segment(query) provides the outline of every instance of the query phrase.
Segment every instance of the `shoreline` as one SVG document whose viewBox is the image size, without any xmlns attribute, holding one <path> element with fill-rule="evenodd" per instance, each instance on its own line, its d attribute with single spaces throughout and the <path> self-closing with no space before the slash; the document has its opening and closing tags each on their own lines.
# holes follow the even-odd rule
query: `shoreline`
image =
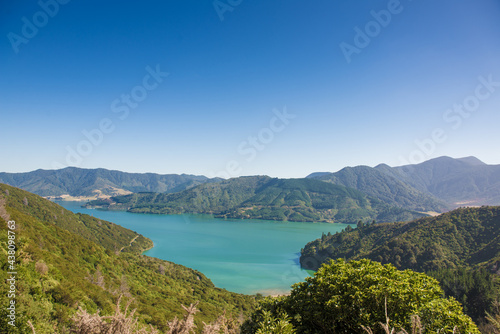
<svg viewBox="0 0 500 334">
<path fill-rule="evenodd" d="M 44 198 L 53 201 L 58 201 L 79 202 L 88 202 L 93 200 L 106 199 L 107 199 L 113 196 L 104 195 L 86 196 L 72 196 L 68 194 L 64 194 L 66 195 L 54 196 L 44 196 Z"/>
<path fill-rule="evenodd" d="M 148 248 L 143 250 L 141 253 L 141 255 L 147 256 L 151 257 L 149 255 L 143 254 L 146 252 L 154 248 L 155 247 L 154 243 L 150 238 L 145 236 L 141 234 L 140 235 L 152 241 L 153 245 L 152 246 Z"/>
<path fill-rule="evenodd" d="M 234 217 L 215 214 L 212 212 L 183 212 L 167 213 L 153 212 L 131 211 L 127 208 L 117 206 L 116 208 L 112 206 L 98 205 L 93 206 L 85 205 L 85 208 L 89 209 L 107 211 L 116 211 L 127 212 L 135 214 L 144 215 L 163 215 L 167 216 L 172 215 L 208 215 L 215 219 L 219 219 L 227 221 L 240 221 L 251 220 L 271 222 L 280 223 L 293 223 L 316 224 L 343 225 L 348 225 L 352 226 L 357 224 L 353 222 L 352 223 L 336 221 L 309 221 L 287 220 L 281 220 L 265 219 L 257 217 L 242 217 L 236 216 Z M 63 201 L 86 202 L 78 199 L 73 200 L 57 199 L 56 200 Z"/>
<path fill-rule="evenodd" d="M 286 291 L 279 289 L 271 289 L 261 290 L 251 295 L 259 295 L 259 294 L 265 297 L 274 297 L 272 298 L 283 296 L 289 296 L 291 292 L 290 293 L 291 287 L 290 289 Z"/>
<path fill-rule="evenodd" d="M 290 295 L 291 290 L 290 286 L 277 287 L 273 282 L 269 282 L 272 283 L 266 286 L 261 286 L 254 290 L 247 289 L 243 286 L 240 291 L 236 290 L 227 290 L 235 293 L 252 296 L 275 297 Z M 191 268 L 189 265 L 180 263 L 170 258 L 162 258 L 155 254 L 149 254 L 150 251 L 158 245 L 146 234 L 140 233 L 129 227 L 125 228 L 131 229 L 138 234 L 152 241 L 152 243 L 149 247 L 145 247 L 140 251 L 140 255 L 159 259 Z M 73 200 L 68 200 L 56 199 L 57 202 L 64 202 L 68 203 L 69 207 L 74 207 L 78 211 L 80 210 L 74 206 L 78 205 L 77 202 L 82 202 L 80 197 L 79 201 Z M 285 222 L 256 219 L 247 219 L 253 221 L 275 223 L 309 223 L 307 222 Z M 200 271 L 209 279 L 213 282 L 208 272 Z M 217 220 L 234 220 L 232 219 L 226 219 L 216 218 L 210 215 L 212 219 Z M 195 214 L 175 214 L 170 216 L 195 215 Z M 228 289 L 224 287 L 214 284 L 214 286 L 220 289 Z M 338 224 L 318 223 L 325 226 L 329 225 L 336 225 Z M 86 208 L 89 210 L 95 211 L 97 208 Z M 233 219 L 236 221 L 241 222 L 243 219 Z M 109 216 L 107 220 L 113 221 Z M 92 215 L 88 210 L 86 213 Z M 141 213 L 146 216 L 148 216 L 148 214 Z M 203 216 L 207 214 L 197 214 Z M 112 212 L 113 210 L 104 210 Z M 291 283 L 297 283 L 296 281 Z M 168 214 L 164 216 L 169 216 Z"/>
</svg>

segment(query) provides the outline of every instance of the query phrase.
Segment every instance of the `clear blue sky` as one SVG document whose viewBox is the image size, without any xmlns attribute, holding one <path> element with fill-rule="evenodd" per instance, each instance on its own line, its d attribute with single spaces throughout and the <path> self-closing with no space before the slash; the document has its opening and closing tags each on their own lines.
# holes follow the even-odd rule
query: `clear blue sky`
<svg viewBox="0 0 500 334">
<path fill-rule="evenodd" d="M 443 155 L 458 157 L 473 155 L 490 164 L 500 164 L 500 0 L 420 0 L 382 1 L 322 0 L 314 1 L 224 0 L 100 1 L 62 0 L 20 1 L 6 0 L 0 3 L 0 108 L 2 137 L 0 171 L 17 172 L 74 165 L 86 168 L 100 167 L 135 172 L 180 173 L 227 176 L 263 174 L 281 177 L 302 177 L 316 171 L 335 171 L 345 166 L 387 164 L 394 166 L 424 160 Z"/>
</svg>

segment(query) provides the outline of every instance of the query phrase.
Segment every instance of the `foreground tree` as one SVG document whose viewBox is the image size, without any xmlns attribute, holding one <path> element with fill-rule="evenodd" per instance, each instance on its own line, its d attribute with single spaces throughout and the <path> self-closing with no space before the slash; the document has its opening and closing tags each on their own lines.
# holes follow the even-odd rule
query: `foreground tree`
<svg viewBox="0 0 500 334">
<path fill-rule="evenodd" d="M 314 277 L 309 277 L 303 282 L 293 285 L 291 295 L 277 298 L 268 298 L 263 301 L 259 310 L 255 312 L 251 319 L 244 327 L 244 331 L 251 333 L 257 332 L 264 316 L 269 312 L 277 318 L 286 314 L 297 333 L 367 333 L 363 328 L 370 328 L 375 333 L 386 333 L 381 324 L 398 332 L 412 327 L 412 318 L 418 317 L 420 325 L 424 333 L 479 333 L 476 326 L 468 316 L 464 315 L 460 304 L 455 299 L 445 299 L 438 281 L 424 274 L 408 270 L 400 271 L 393 266 L 365 260 L 347 262 L 340 259 L 323 265 L 316 273 Z"/>
</svg>

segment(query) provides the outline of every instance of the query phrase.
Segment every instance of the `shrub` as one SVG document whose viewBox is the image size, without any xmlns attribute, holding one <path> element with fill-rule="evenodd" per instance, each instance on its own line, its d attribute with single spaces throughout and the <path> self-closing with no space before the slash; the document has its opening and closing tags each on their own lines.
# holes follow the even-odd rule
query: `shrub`
<svg viewBox="0 0 500 334">
<path fill-rule="evenodd" d="M 455 299 L 445 299 L 438 281 L 424 274 L 409 270 L 401 271 L 390 265 L 385 265 L 367 260 L 347 262 L 340 259 L 323 265 L 314 276 L 294 285 L 289 296 L 277 298 L 268 298 L 261 303 L 261 309 L 255 313 L 251 320 L 255 323 L 264 311 L 271 312 L 273 317 L 279 317 L 280 313 L 285 313 L 298 333 L 364 333 L 362 325 L 377 330 L 381 329 L 380 324 L 385 324 L 399 331 L 412 326 L 411 320 L 412 316 L 418 316 L 426 333 L 452 333 L 456 331 L 463 333 L 479 333 L 476 326 L 468 316 L 464 315 L 460 304 Z M 257 326 L 247 326 L 254 334 Z M 391 319 L 389 324 L 387 319 Z"/>
</svg>

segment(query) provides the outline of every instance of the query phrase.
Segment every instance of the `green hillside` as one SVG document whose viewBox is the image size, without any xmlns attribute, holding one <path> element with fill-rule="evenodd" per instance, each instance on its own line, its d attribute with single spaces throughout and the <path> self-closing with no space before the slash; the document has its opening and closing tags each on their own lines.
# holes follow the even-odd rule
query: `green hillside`
<svg viewBox="0 0 500 334">
<path fill-rule="evenodd" d="M 173 194 L 142 193 L 123 196 L 116 196 L 108 200 L 92 201 L 88 203 L 88 207 L 98 207 L 114 210 L 127 210 L 131 212 L 142 213 L 174 214 L 181 213 L 208 213 L 213 214 L 217 217 L 246 219 L 259 219 L 287 221 L 313 221 L 354 223 L 359 220 L 396 221 L 403 221 L 410 220 L 424 215 L 395 207 L 391 207 L 379 200 L 368 196 L 357 190 L 312 179 L 277 179 L 264 176 L 252 176 L 231 179 L 217 183 L 205 184 Z"/>
<path fill-rule="evenodd" d="M 50 201 L 45 200 L 39 197 L 23 191 L 3 185 L 3 189 L 7 190 L 8 196 L 4 195 L 3 199 L 11 208 L 25 213 L 38 218 L 45 222 L 50 222 L 58 227 L 78 235 L 88 240 L 96 243 L 110 250 L 116 251 L 116 250 L 141 252 L 152 247 L 153 245 L 152 241 L 135 232 L 108 221 L 102 220 L 83 214 L 75 214 Z M 131 247 L 130 241 L 134 240 Z"/>
<path fill-rule="evenodd" d="M 8 326 L 5 307 L 0 312 L 0 332 L 28 334 L 27 320 L 32 322 L 38 334 L 49 333 L 66 333 L 72 317 L 80 306 L 92 313 L 101 310 L 101 315 L 114 315 L 114 307 L 120 294 L 128 300 L 133 299 L 131 307 L 137 309 L 135 315 L 142 321 L 165 331 L 168 321 L 185 314 L 180 304 L 187 305 L 199 301 L 199 313 L 196 318 L 199 330 L 203 327 L 201 321 L 212 322 L 226 310 L 228 315 L 236 317 L 251 311 L 254 303 L 253 297 L 233 293 L 214 287 L 213 283 L 200 272 L 166 261 L 140 255 L 142 251 L 152 245 L 150 240 L 120 226 L 83 215 L 75 215 L 59 206 L 40 197 L 0 183 L 0 240 L 2 256 L 0 279 L 6 281 L 8 269 L 7 256 L 8 244 L 7 221 L 15 221 L 16 261 L 14 265 L 17 272 L 16 299 L 17 331 Z M 7 296 L 7 284 L 1 284 L 0 289 L 1 296 Z"/>
<path fill-rule="evenodd" d="M 417 164 L 392 167 L 385 164 L 381 164 L 375 167 L 361 166 L 344 168 L 334 173 L 320 172 L 312 173 L 307 177 L 352 188 L 359 190 L 392 206 L 424 212 L 432 211 L 442 212 L 465 205 L 500 205 L 500 165 L 488 165 L 474 157 L 469 157 L 456 159 L 444 156 Z"/>
<path fill-rule="evenodd" d="M 472 317 L 476 320 L 484 315 L 486 310 L 492 311 L 492 301 L 498 296 L 495 283 L 500 263 L 500 207 L 483 207 L 479 208 L 462 208 L 431 218 L 424 218 L 405 223 L 391 223 L 371 225 L 360 225 L 355 229 L 348 228 L 340 233 L 324 236 L 307 244 L 301 252 L 300 262 L 303 267 L 316 270 L 322 263 L 326 263 L 332 259 L 344 258 L 348 260 L 357 260 L 365 258 L 383 263 L 389 263 L 400 269 L 409 269 L 427 273 L 439 279 L 445 291 L 463 303 Z"/>
</svg>

